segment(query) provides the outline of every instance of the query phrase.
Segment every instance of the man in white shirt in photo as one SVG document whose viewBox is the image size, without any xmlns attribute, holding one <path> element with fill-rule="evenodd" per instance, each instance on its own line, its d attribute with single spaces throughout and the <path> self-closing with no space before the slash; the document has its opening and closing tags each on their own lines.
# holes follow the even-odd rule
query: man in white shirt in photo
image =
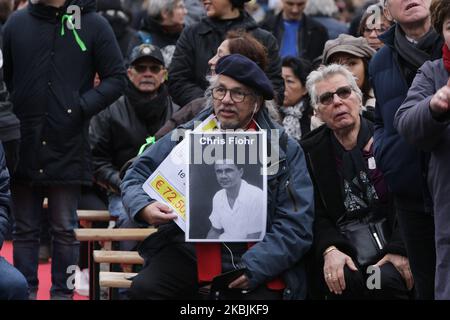
<svg viewBox="0 0 450 320">
<path fill-rule="evenodd" d="M 214 195 L 212 212 L 209 218 L 212 225 L 210 231 L 208 232 L 207 239 L 241 240 L 248 239 L 256 240 L 261 238 L 266 219 L 263 215 L 264 210 L 263 191 L 258 187 L 248 184 L 242 177 L 244 170 L 236 165 L 233 160 L 227 159 L 215 161 L 215 172 L 218 183 L 223 188 Z"/>
</svg>

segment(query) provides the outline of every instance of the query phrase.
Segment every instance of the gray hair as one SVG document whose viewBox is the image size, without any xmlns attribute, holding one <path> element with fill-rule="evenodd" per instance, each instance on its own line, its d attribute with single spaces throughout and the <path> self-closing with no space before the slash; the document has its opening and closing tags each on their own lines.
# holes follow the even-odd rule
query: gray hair
<svg viewBox="0 0 450 320">
<path fill-rule="evenodd" d="M 162 17 L 161 18 L 161 13 L 164 11 L 171 13 L 174 11 L 175 7 L 181 0 L 151 0 L 146 4 L 144 9 L 147 11 L 148 16 L 158 21 L 160 21 Z"/>
<path fill-rule="evenodd" d="M 258 100 L 262 101 L 262 108 L 264 107 L 266 108 L 271 119 L 280 124 L 281 120 L 280 115 L 278 111 L 278 108 L 274 100 L 264 100 L 262 96 L 257 94 L 254 90 L 250 88 L 256 95 Z M 205 92 L 204 96 L 206 99 L 206 107 L 214 107 L 214 100 L 212 96 L 212 89 L 218 85 L 219 75 L 215 75 L 207 76 L 206 78 L 209 83 L 209 85 Z"/>
<path fill-rule="evenodd" d="M 310 96 L 312 105 L 314 109 L 318 109 L 318 98 L 316 92 L 316 83 L 324 81 L 335 75 L 340 75 L 344 76 L 354 92 L 356 93 L 361 103 L 362 101 L 362 93 L 357 84 L 355 76 L 348 70 L 345 66 L 337 64 L 331 64 L 326 66 L 322 66 L 315 71 L 311 72 L 307 78 L 306 87 Z"/>
<path fill-rule="evenodd" d="M 334 0 L 314 0 L 312 1 L 308 1 L 308 2 L 305 8 L 305 14 L 310 15 L 319 15 L 332 16 L 337 13 L 338 13 L 338 8 L 336 5 Z"/>
</svg>

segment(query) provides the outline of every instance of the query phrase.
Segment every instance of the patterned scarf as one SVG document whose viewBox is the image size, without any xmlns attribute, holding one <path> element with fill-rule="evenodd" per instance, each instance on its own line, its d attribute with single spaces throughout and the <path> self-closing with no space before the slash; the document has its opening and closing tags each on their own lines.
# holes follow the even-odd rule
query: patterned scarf
<svg viewBox="0 0 450 320">
<path fill-rule="evenodd" d="M 302 136 L 300 121 L 303 115 L 304 111 L 304 104 L 302 99 L 300 102 L 295 105 L 291 107 L 281 107 L 280 110 L 284 117 L 282 123 L 283 126 L 286 130 L 287 134 L 298 141 L 300 141 Z"/>
</svg>

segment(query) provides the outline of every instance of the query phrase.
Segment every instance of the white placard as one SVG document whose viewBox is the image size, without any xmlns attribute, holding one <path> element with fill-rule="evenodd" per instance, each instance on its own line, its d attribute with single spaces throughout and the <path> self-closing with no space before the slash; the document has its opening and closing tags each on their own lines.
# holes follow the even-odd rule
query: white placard
<svg viewBox="0 0 450 320">
<path fill-rule="evenodd" d="M 143 189 L 151 198 L 156 200 L 169 206 L 179 216 L 174 220 L 180 228 L 184 231 L 186 230 L 185 218 L 186 207 L 185 203 L 186 185 L 186 175 L 188 160 L 187 140 L 185 139 L 177 144 L 171 152 L 146 181 L 143 185 Z M 217 123 L 214 115 L 211 115 L 195 128 L 193 132 L 211 130 L 217 127 Z"/>
</svg>

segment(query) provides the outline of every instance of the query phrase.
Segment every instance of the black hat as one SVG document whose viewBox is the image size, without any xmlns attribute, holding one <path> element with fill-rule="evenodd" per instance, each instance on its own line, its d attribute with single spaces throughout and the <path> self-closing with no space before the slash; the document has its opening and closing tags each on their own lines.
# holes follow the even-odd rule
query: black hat
<svg viewBox="0 0 450 320">
<path fill-rule="evenodd" d="M 129 60 L 130 64 L 134 64 L 137 60 L 146 57 L 152 58 L 156 60 L 162 64 L 164 66 L 166 65 L 165 64 L 163 56 L 159 48 L 156 46 L 149 44 L 141 44 L 141 45 L 134 47 L 130 55 Z"/>
<path fill-rule="evenodd" d="M 232 54 L 220 58 L 217 63 L 215 70 L 216 74 L 225 75 L 251 88 L 263 96 L 265 100 L 272 100 L 274 97 L 273 87 L 270 81 L 260 67 L 254 62 L 245 56 L 238 54 Z"/>
</svg>

